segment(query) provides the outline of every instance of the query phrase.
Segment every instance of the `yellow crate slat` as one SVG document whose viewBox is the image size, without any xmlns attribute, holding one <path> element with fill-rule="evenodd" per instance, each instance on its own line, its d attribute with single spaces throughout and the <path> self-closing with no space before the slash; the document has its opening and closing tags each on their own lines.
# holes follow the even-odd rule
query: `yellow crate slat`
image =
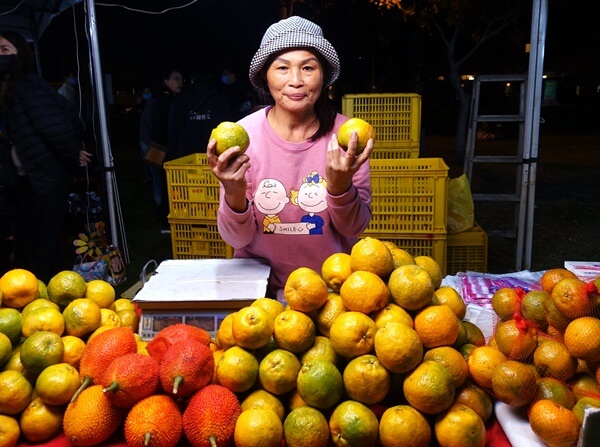
<svg viewBox="0 0 600 447">
<path fill-rule="evenodd" d="M 164 164 L 167 180 L 167 187 L 170 213 L 172 217 L 181 218 L 216 219 L 219 205 L 219 180 L 211 173 L 205 154 L 192 154 Z"/>
<path fill-rule="evenodd" d="M 342 113 L 350 118 L 354 117 L 362 119 L 370 123 L 376 131 L 376 141 L 381 143 L 386 142 L 419 142 L 421 127 L 421 96 L 413 93 L 386 93 L 382 94 L 347 94 L 342 97 Z"/>
<path fill-rule="evenodd" d="M 488 243 L 487 233 L 476 223 L 471 229 L 458 233 L 447 235 L 447 274 L 453 275 L 459 272 L 465 272 L 470 271 L 486 273 L 487 271 Z"/>
<path fill-rule="evenodd" d="M 179 219 L 169 216 L 169 222 L 171 229 L 172 250 L 174 259 L 204 259 L 219 258 L 228 259 L 233 257 L 233 248 L 224 242 L 221 238 L 218 230 L 216 221 L 209 220 L 187 219 Z"/>
<path fill-rule="evenodd" d="M 419 159 L 384 160 L 370 160 L 371 176 L 372 200 L 371 205 L 372 217 L 369 225 L 365 231 L 369 233 L 392 233 L 445 234 L 447 229 L 447 199 L 448 167 L 442 158 L 421 158 Z"/>
</svg>

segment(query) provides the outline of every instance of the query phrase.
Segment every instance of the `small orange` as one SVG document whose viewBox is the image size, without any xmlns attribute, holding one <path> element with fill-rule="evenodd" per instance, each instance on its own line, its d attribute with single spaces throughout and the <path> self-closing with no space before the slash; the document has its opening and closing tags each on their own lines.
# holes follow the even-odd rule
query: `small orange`
<svg viewBox="0 0 600 447">
<path fill-rule="evenodd" d="M 217 155 L 219 155 L 228 149 L 235 146 L 239 146 L 240 150 L 239 153 L 244 153 L 249 146 L 250 142 L 249 136 L 246 130 L 238 123 L 227 121 L 223 121 L 216 126 L 211 132 L 210 137 L 211 141 L 214 138 L 216 142 L 215 150 Z"/>
<path fill-rule="evenodd" d="M 328 337 L 317 335 L 312 346 L 301 354 L 300 360 L 302 364 L 318 359 L 327 360 L 333 363 L 337 366 L 341 365 L 343 361 L 343 357 L 334 349 L 330 339 Z"/>
<path fill-rule="evenodd" d="M 245 397 L 241 404 L 242 411 L 252 408 L 258 408 L 269 409 L 275 412 L 283 424 L 285 417 L 285 409 L 283 404 L 279 398 L 265 390 L 257 389 Z"/>
<path fill-rule="evenodd" d="M 434 425 L 434 432 L 439 445 L 449 447 L 484 447 L 486 443 L 486 429 L 484 423 L 477 413 L 467 406 L 460 404 L 456 404 L 437 416 Z"/>
<path fill-rule="evenodd" d="M 55 308 L 51 307 L 40 307 L 30 311 L 23 319 L 22 328 L 21 332 L 24 337 L 28 337 L 35 332 L 42 331 L 48 331 L 57 333 L 58 335 L 62 335 L 65 329 L 65 321 L 61 312 Z"/>
<path fill-rule="evenodd" d="M 537 380 L 537 392 L 535 400 L 548 399 L 568 409 L 572 409 L 575 404 L 575 398 L 570 388 L 565 384 L 567 383 L 551 377 L 542 377 Z"/>
<path fill-rule="evenodd" d="M 233 346 L 221 354 L 216 369 L 216 382 L 221 385 L 236 393 L 244 392 L 250 389 L 255 383 L 258 375 L 259 363 L 252 353 L 241 347 L 237 346 Z"/>
<path fill-rule="evenodd" d="M 92 280 L 87 283 L 87 287 L 85 293 L 84 298 L 88 298 L 95 302 L 100 308 L 104 308 L 109 309 L 114 302 L 116 293 L 114 288 L 108 281 L 100 280 Z"/>
<path fill-rule="evenodd" d="M 390 322 L 378 329 L 375 335 L 374 342 L 375 353 L 383 365 L 392 373 L 404 373 L 416 367 L 423 359 L 423 346 L 420 338 L 416 331 L 410 327 L 404 324 L 395 322 Z"/>
<path fill-rule="evenodd" d="M 546 314 L 546 320 L 548 324 L 548 327 L 553 327 L 558 331 L 563 333 L 571 320 L 561 312 L 559 311 L 554 302 L 554 300 L 550 299 L 545 302 Z"/>
<path fill-rule="evenodd" d="M 470 321 L 463 321 L 464 324 L 467 331 L 467 340 L 464 342 L 477 346 L 481 346 L 485 345 L 485 336 L 482 331 L 480 327 Z"/>
<path fill-rule="evenodd" d="M 20 372 L 12 370 L 0 372 L 0 414 L 9 415 L 17 415 L 27 407 L 31 399 L 33 391 L 33 387 L 26 377 Z"/>
<path fill-rule="evenodd" d="M 565 278 L 558 282 L 553 288 L 551 294 L 551 298 L 557 310 L 568 318 L 573 319 L 592 314 L 592 310 L 595 304 L 586 290 L 586 283 L 578 278 Z"/>
<path fill-rule="evenodd" d="M 459 330 L 459 325 L 458 320 L 451 308 L 446 305 L 431 305 L 418 312 L 414 319 L 414 328 L 421 338 L 424 346 L 428 348 L 432 348 L 440 346 L 450 346 L 454 344 L 457 338 Z"/>
<path fill-rule="evenodd" d="M 20 414 L 19 422 L 23 436 L 30 442 L 39 443 L 51 440 L 57 436 L 62 430 L 62 424 L 64 411 L 64 407 L 45 404 L 38 396 L 32 400 L 24 411 Z M 1 441 L 0 445 L 3 445 Z"/>
<path fill-rule="evenodd" d="M 328 295 L 327 300 L 323 306 L 318 311 L 315 320 L 318 332 L 324 336 L 328 337 L 331 325 L 335 318 L 347 310 L 339 293 L 335 292 L 329 292 Z"/>
<path fill-rule="evenodd" d="M 219 326 L 215 339 L 216 343 L 218 344 L 221 349 L 225 350 L 235 345 L 236 343 L 233 337 L 232 328 L 233 319 L 236 312 L 231 313 L 226 315 Z"/>
<path fill-rule="evenodd" d="M 274 327 L 274 320 L 268 312 L 259 306 L 246 306 L 235 313 L 232 322 L 232 335 L 237 345 L 247 349 L 257 349 L 266 345 L 273 333 Z"/>
<path fill-rule="evenodd" d="M 397 247 L 393 247 L 389 249 L 391 251 L 394 264 L 394 268 L 397 268 L 403 265 L 416 265 L 414 258 L 409 252 L 401 248 Z"/>
<path fill-rule="evenodd" d="M 442 286 L 435 289 L 433 297 L 432 303 L 438 305 L 444 304 L 449 306 L 457 316 L 459 320 L 463 320 L 466 314 L 466 305 L 460 294 L 453 287 L 449 286 Z"/>
<path fill-rule="evenodd" d="M 388 393 L 391 383 L 390 374 L 375 355 L 370 354 L 366 354 L 350 360 L 344 369 L 343 374 L 343 382 L 345 390 L 350 398 L 366 405 L 373 405 L 382 401 Z"/>
<path fill-rule="evenodd" d="M 351 264 L 351 256 L 347 253 L 340 252 L 331 254 L 323 263 L 321 269 L 321 275 L 327 286 L 334 292 L 339 292 L 340 289 L 345 280 L 349 277 L 352 272 Z"/>
<path fill-rule="evenodd" d="M 300 406 L 292 409 L 285 419 L 283 427 L 285 444 L 288 447 L 327 447 L 329 440 L 329 428 L 327 420 L 323 414 L 315 408 L 307 406 Z"/>
<path fill-rule="evenodd" d="M 565 345 L 557 341 L 549 340 L 539 345 L 534 352 L 533 359 L 533 363 L 542 376 L 553 377 L 564 382 L 574 376 L 577 371 L 577 361 L 569 352 Z"/>
<path fill-rule="evenodd" d="M 591 373 L 585 372 L 578 372 L 566 382 L 571 389 L 576 400 L 578 400 L 583 397 L 589 396 L 594 397 L 600 395 L 600 387 L 599 383 L 596 379 Z"/>
<path fill-rule="evenodd" d="M 541 399 L 532 404 L 528 412 L 528 418 L 533 432 L 537 435 L 547 444 L 553 446 L 571 446 L 577 444 L 580 428 L 577 418 L 573 412 L 562 406 L 548 399 Z"/>
<path fill-rule="evenodd" d="M 494 368 L 499 364 L 507 360 L 506 356 L 499 350 L 489 346 L 480 346 L 474 348 L 468 357 L 467 361 L 471 378 L 479 385 L 486 390 L 492 390 L 492 373 Z"/>
<path fill-rule="evenodd" d="M 352 400 L 346 400 L 339 404 L 332 413 L 329 420 L 330 437 L 332 442 L 335 447 L 357 446 L 366 447 L 375 445 L 378 435 L 378 421 L 376 415 L 365 405 Z"/>
<path fill-rule="evenodd" d="M 423 413 L 433 415 L 441 412 L 449 408 L 452 404 L 455 394 L 455 389 L 453 379 L 451 375 L 443 365 L 434 361 L 428 360 L 421 363 L 415 369 L 408 373 L 404 381 L 403 386 L 404 395 L 409 404 Z"/>
<path fill-rule="evenodd" d="M 347 311 L 338 316 L 333 322 L 330 329 L 330 340 L 335 350 L 341 355 L 346 358 L 353 358 L 370 352 L 374 346 L 374 338 L 377 331 L 377 327 L 372 319 L 367 315 L 361 312 Z"/>
<path fill-rule="evenodd" d="M 414 327 L 413 317 L 404 309 L 398 305 L 394 303 L 389 302 L 386 306 L 377 312 L 372 315 L 372 317 L 378 328 L 382 328 L 384 326 L 389 322 L 396 322 L 404 324 L 412 328 Z"/>
<path fill-rule="evenodd" d="M 328 288 L 325 282 L 317 272 L 307 267 L 299 267 L 290 273 L 286 281 L 284 288 L 284 298 L 290 308 L 296 310 L 306 313 L 314 312 L 326 303 L 328 295 Z"/>
<path fill-rule="evenodd" d="M 583 424 L 584 416 L 587 408 L 600 409 L 600 398 L 586 397 L 581 397 L 577 402 L 572 408 L 572 410 L 581 426 Z"/>
<path fill-rule="evenodd" d="M 366 314 L 379 311 L 388 303 L 389 297 L 389 290 L 385 282 L 377 274 L 367 271 L 359 270 L 352 273 L 341 286 L 340 293 L 341 298 L 344 305 L 348 310 L 362 312 Z"/>
<path fill-rule="evenodd" d="M 536 290 L 531 290 L 524 295 L 521 302 L 521 307 L 520 307 L 523 318 L 534 323 L 536 327 L 543 330 L 547 327 L 546 309 L 547 309 L 546 301 L 551 300 L 550 294 L 548 292 Z"/>
<path fill-rule="evenodd" d="M 234 431 L 234 442 L 236 447 L 280 447 L 283 437 L 283 427 L 282 422 L 278 416 L 273 410 L 266 408 L 251 408 L 241 412 L 236 421 Z"/>
<path fill-rule="evenodd" d="M 449 371 L 453 378 L 454 384 L 456 388 L 462 386 L 468 376 L 468 366 L 466 361 L 459 351 L 449 346 L 441 346 L 428 350 L 423 357 L 423 361 L 430 360 L 436 361 L 444 366 Z"/>
<path fill-rule="evenodd" d="M 289 309 L 282 312 L 275 318 L 273 326 L 273 336 L 276 344 L 281 348 L 294 353 L 300 353 L 306 350 L 312 346 L 314 342 L 316 334 L 316 328 L 314 323 L 309 316 L 301 312 Z"/>
<path fill-rule="evenodd" d="M 571 355 L 588 363 L 593 363 L 600 362 L 600 319 L 590 316 L 585 316 L 572 320 L 564 331 L 564 343 Z"/>
<path fill-rule="evenodd" d="M 519 303 L 519 298 L 515 289 L 508 287 L 504 287 L 499 289 L 492 295 L 491 304 L 494 311 L 500 319 L 505 321 L 513 318 L 518 309 Z"/>
<path fill-rule="evenodd" d="M 275 349 L 267 354 L 260 362 L 258 370 L 258 377 L 262 388 L 278 396 L 285 394 L 296 388 L 298 374 L 302 366 L 297 356 L 293 353 L 283 349 Z"/>
<path fill-rule="evenodd" d="M 265 297 L 260 297 L 252 302 L 251 306 L 257 306 L 262 308 L 270 314 L 273 319 L 280 313 L 284 311 L 284 304 L 274 299 L 269 298 Z"/>
<path fill-rule="evenodd" d="M 21 432 L 19 422 L 16 418 L 12 417 L 2 414 L 0 414 L 0 445 L 9 447 L 13 447 L 18 445 Z"/>
<path fill-rule="evenodd" d="M 456 390 L 455 397 L 453 404 L 462 404 L 467 406 L 477 413 L 485 423 L 491 416 L 493 411 L 493 401 L 491 395 L 481 387 L 474 383 L 471 379 L 467 379 L 463 385 Z"/>
<path fill-rule="evenodd" d="M 414 447 L 429 447 L 432 435 L 429 423 L 425 417 L 416 409 L 408 405 L 396 405 L 385 410 L 380 420 L 379 427 L 379 437 L 383 446 L 399 446 L 404 445 Z M 401 444 L 404 440 L 405 444 Z"/>
<path fill-rule="evenodd" d="M 339 402 L 343 395 L 344 391 L 344 383 L 342 375 L 336 366 L 331 362 L 324 360 L 313 360 L 302 365 L 297 375 L 297 389 L 300 396 L 307 404 L 313 407 L 321 409 L 326 409 L 331 408 Z"/>
<path fill-rule="evenodd" d="M 0 279 L 0 289 L 2 292 L 2 305 L 6 307 L 17 308 L 22 308 L 37 298 L 38 294 L 39 286 L 38 280 L 32 272 L 24 269 L 13 269 L 6 272 Z"/>
<path fill-rule="evenodd" d="M 561 280 L 567 278 L 576 278 L 575 274 L 569 270 L 565 268 L 553 268 L 545 271 L 542 275 L 540 279 L 540 284 L 543 291 L 550 293 L 555 285 Z"/>
<path fill-rule="evenodd" d="M 375 140 L 376 133 L 373 127 L 366 121 L 359 118 L 353 117 L 343 123 L 338 130 L 338 144 L 342 149 L 347 150 L 352 132 L 357 132 L 357 144 L 356 155 L 360 154 L 365 148 L 370 138 L 371 139 Z"/>
<path fill-rule="evenodd" d="M 422 308 L 431 302 L 434 292 L 434 285 L 430 275 L 425 269 L 416 265 L 403 265 L 393 270 L 388 280 L 388 285 L 391 296 L 395 303 L 407 310 L 417 310 Z"/>
<path fill-rule="evenodd" d="M 520 362 L 513 360 L 508 360 L 499 364 L 493 369 L 491 379 L 494 396 L 499 400 L 511 406 L 518 407 L 529 404 L 535 398 L 537 391 L 536 377 L 531 369 L 526 365 Z"/>
<path fill-rule="evenodd" d="M 415 264 L 425 269 L 430 275 L 433 281 L 434 287 L 436 289 L 440 287 L 443 279 L 443 275 L 442 270 L 439 264 L 436 260 L 429 256 L 423 255 L 414 257 Z"/>
<path fill-rule="evenodd" d="M 516 320 L 501 321 L 496 327 L 494 339 L 499 350 L 504 354 L 511 359 L 520 360 L 524 360 L 534 352 L 537 347 L 537 332 L 532 326 L 517 324 Z"/>
<path fill-rule="evenodd" d="M 357 271 L 361 270 L 370 272 L 382 278 L 386 277 L 391 273 L 394 268 L 393 258 L 389 248 L 379 239 L 372 237 L 365 237 L 354 244 L 351 250 L 350 257 L 351 255 L 350 264 L 353 271 Z"/>
<path fill-rule="evenodd" d="M 65 324 L 65 330 L 66 334 L 81 337 L 88 335 L 101 326 L 101 314 L 100 307 L 92 300 L 88 298 L 78 298 L 73 300 L 67 305 L 63 311 L 63 315 Z"/>
</svg>

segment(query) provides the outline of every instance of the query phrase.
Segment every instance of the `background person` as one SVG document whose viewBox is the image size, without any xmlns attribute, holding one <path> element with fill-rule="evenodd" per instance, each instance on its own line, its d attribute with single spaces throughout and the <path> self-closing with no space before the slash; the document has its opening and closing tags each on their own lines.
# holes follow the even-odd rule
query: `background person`
<svg viewBox="0 0 600 447">
<path fill-rule="evenodd" d="M 244 154 L 238 154 L 238 147 L 232 147 L 217 157 L 214 138 L 208 145 L 207 154 L 212 171 L 221 183 L 221 202 L 218 213 L 218 229 L 224 241 L 235 248 L 235 258 L 265 258 L 272 268 L 269 286 L 269 296 L 280 295 L 289 273 L 302 265 L 320 272 L 323 261 L 334 252 L 348 252 L 369 223 L 371 194 L 368 159 L 374 146 L 371 139 L 362 154 L 356 156 L 356 133 L 352 137 L 347 153 L 337 143 L 336 131 L 348 118 L 336 112 L 324 91 L 339 77 L 340 67 L 336 51 L 324 37 L 321 28 L 308 20 L 295 16 L 276 22 L 268 28 L 250 65 L 250 81 L 257 91 L 266 94 L 270 105 L 238 121 L 249 133 L 250 145 Z"/>
<path fill-rule="evenodd" d="M 89 162 L 91 154 L 81 150 L 82 144 L 82 132 L 81 123 L 68 101 L 54 90 L 49 84 L 34 73 L 33 55 L 28 43 L 20 34 L 10 31 L 0 32 L 0 73 L 1 87 L 0 108 L 9 144 L 3 146 L 1 179 L 4 192 L 9 191 L 14 201 L 13 224 L 15 267 L 29 270 L 46 283 L 59 271 L 72 268 L 72 259 L 67 259 L 67 243 L 64 232 L 69 193 L 73 177 Z"/>
<path fill-rule="evenodd" d="M 168 133 L 169 117 L 173 98 L 183 91 L 184 81 L 182 72 L 176 69 L 168 69 L 163 76 L 163 90 L 152 99 L 150 115 L 151 129 L 151 141 L 165 147 L 168 147 Z M 157 217 L 161 233 L 166 234 L 170 233 L 170 229 L 168 221 L 169 206 L 165 172 L 162 168 L 151 166 L 153 182 L 153 195 L 156 206 Z"/>
</svg>

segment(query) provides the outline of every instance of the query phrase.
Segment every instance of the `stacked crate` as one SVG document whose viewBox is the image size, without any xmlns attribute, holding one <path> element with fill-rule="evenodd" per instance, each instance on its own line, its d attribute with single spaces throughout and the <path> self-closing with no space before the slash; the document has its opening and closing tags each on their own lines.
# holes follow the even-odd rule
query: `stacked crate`
<svg viewBox="0 0 600 447">
<path fill-rule="evenodd" d="M 465 231 L 447 235 L 446 274 L 453 275 L 459 272 L 465 272 L 469 271 L 480 272 L 487 272 L 488 240 L 487 235 L 483 229 L 476 223 L 473 227 Z"/>
<path fill-rule="evenodd" d="M 376 131 L 376 140 L 371 159 L 392 159 L 419 158 L 421 123 L 421 96 L 417 94 L 397 93 L 389 93 L 387 94 L 350 94 L 342 96 L 342 113 L 351 118 L 360 118 L 370 123 Z"/>
<path fill-rule="evenodd" d="M 190 259 L 231 258 L 234 250 L 220 238 L 217 226 L 217 213 L 219 205 L 219 181 L 211 172 L 207 161 L 206 154 L 192 154 L 163 164 L 166 172 L 169 206 L 169 221 L 171 229 L 172 250 L 174 259 Z"/>
<path fill-rule="evenodd" d="M 360 237 L 372 237 L 393 242 L 399 247 L 407 251 L 414 256 L 429 256 L 436 260 L 444 272 L 446 261 L 446 238 L 448 167 L 441 158 L 371 160 L 372 217 L 369 225 Z"/>
</svg>

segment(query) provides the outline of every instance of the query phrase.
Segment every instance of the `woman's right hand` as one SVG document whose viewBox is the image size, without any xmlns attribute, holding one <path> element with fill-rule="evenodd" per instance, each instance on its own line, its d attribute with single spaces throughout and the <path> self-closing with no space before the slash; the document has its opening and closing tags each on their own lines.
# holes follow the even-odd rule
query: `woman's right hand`
<svg viewBox="0 0 600 447">
<path fill-rule="evenodd" d="M 212 173 L 218 178 L 222 185 L 225 193 L 225 199 L 230 208 L 238 212 L 246 211 L 247 205 L 246 195 L 247 183 L 245 175 L 251 165 L 249 157 L 245 154 L 239 154 L 240 149 L 238 145 L 228 149 L 219 155 L 216 152 L 216 141 L 214 138 L 209 141 L 207 148 L 207 157 L 210 167 Z"/>
</svg>

